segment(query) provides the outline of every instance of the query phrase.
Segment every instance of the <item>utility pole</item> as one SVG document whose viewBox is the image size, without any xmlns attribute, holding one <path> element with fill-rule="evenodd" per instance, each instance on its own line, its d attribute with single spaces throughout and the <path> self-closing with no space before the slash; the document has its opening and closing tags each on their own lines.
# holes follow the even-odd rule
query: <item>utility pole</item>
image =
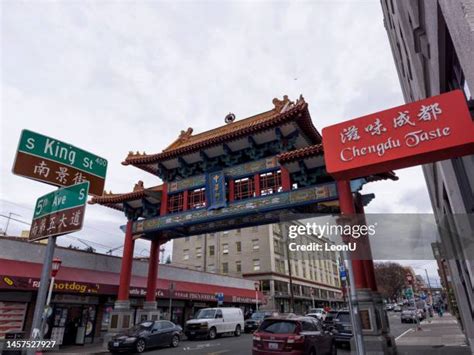
<svg viewBox="0 0 474 355">
<path fill-rule="evenodd" d="M 12 219 L 11 216 L 14 215 L 20 217 L 21 217 L 21 215 L 11 212 L 9 212 L 9 214 L 7 218 L 7 221 L 4 232 L 4 235 L 7 236 L 7 233 L 9 225 L 10 219 Z"/>
</svg>

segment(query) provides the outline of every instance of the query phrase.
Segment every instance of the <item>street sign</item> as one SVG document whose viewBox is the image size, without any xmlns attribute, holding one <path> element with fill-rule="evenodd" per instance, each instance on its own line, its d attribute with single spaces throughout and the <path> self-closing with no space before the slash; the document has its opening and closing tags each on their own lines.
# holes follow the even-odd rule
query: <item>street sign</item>
<svg viewBox="0 0 474 355">
<path fill-rule="evenodd" d="M 224 293 L 216 293 L 215 295 L 218 305 L 222 305 L 224 302 Z"/>
<path fill-rule="evenodd" d="M 474 125 L 462 90 L 455 90 L 447 93 L 397 107 L 333 125 L 322 129 L 323 137 L 324 155 L 327 172 L 338 180 L 346 180 L 432 162 L 466 155 L 474 154 Z"/>
<path fill-rule="evenodd" d="M 57 186 L 67 186 L 80 183 L 86 181 L 90 181 L 90 194 L 102 196 L 103 192 L 107 167 L 107 160 L 64 142 L 27 130 L 23 130 L 20 139 L 13 168 L 13 173 L 19 175 L 36 180 Z"/>
<path fill-rule="evenodd" d="M 36 203 L 31 227 L 29 236 L 29 240 L 33 241 L 47 238 L 51 236 L 57 236 L 81 230 L 82 226 L 89 187 L 89 181 L 56 190 L 39 198 Z"/>
<path fill-rule="evenodd" d="M 411 298 L 413 297 L 413 292 L 412 288 L 406 288 L 405 291 L 405 296 L 410 299 Z"/>
</svg>

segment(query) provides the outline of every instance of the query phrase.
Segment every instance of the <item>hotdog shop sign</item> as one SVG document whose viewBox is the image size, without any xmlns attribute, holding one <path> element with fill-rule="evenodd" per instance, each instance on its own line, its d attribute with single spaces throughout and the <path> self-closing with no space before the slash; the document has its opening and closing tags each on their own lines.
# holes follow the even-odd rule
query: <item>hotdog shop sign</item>
<svg viewBox="0 0 474 355">
<path fill-rule="evenodd" d="M 462 91 L 458 90 L 355 119 L 324 128 L 322 132 L 325 159 L 327 172 L 339 180 L 346 180 L 388 171 L 452 158 L 466 155 L 474 154 L 474 125 Z"/>
</svg>

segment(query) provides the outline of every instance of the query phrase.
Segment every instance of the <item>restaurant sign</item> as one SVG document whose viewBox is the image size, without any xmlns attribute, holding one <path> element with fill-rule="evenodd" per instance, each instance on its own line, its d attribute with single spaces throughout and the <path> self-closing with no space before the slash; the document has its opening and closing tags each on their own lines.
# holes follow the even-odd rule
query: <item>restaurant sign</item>
<svg viewBox="0 0 474 355">
<path fill-rule="evenodd" d="M 30 241 L 38 240 L 47 238 L 51 236 L 56 236 L 74 232 L 82 229 L 83 220 L 89 187 L 89 182 L 86 182 L 59 189 L 38 198 L 35 207 L 32 224 L 29 236 Z"/>
<path fill-rule="evenodd" d="M 474 125 L 463 92 L 458 90 L 451 92 L 340 123 L 323 129 L 323 144 L 327 172 L 337 179 L 350 179 L 426 163 L 467 155 L 474 154 Z"/>
<path fill-rule="evenodd" d="M 19 175 L 50 184 L 61 187 L 79 183 L 86 181 L 90 181 L 90 194 L 101 196 L 104 188 L 107 166 L 107 160 L 64 142 L 27 130 L 23 130 L 21 134 L 19 145 L 17 151 L 13 169 L 13 173 Z"/>
</svg>

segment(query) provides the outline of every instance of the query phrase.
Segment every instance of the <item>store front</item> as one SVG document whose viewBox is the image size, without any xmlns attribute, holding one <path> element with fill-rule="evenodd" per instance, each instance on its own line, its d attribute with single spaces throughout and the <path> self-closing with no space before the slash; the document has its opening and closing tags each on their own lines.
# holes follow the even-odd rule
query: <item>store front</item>
<svg viewBox="0 0 474 355">
<path fill-rule="evenodd" d="M 80 345 L 93 343 L 103 336 L 109 328 L 113 306 L 118 288 L 119 274 L 63 266 L 59 272 L 54 286 L 44 334 L 46 339 L 54 339 L 61 345 Z M 255 290 L 202 284 L 183 281 L 173 282 L 175 288 L 170 291 L 170 280 L 159 279 L 156 295 L 160 319 L 169 319 L 170 315 L 173 322 L 182 326 L 201 308 L 218 306 L 215 294 L 219 292 L 224 294 L 224 306 L 236 306 L 244 309 L 254 304 Z M 6 315 L 16 321 L 6 328 L 0 328 L 0 338 L 9 330 L 30 332 L 33 312 L 39 283 L 41 264 L 10 260 L 0 259 L 0 269 L 4 274 L 0 276 L 0 322 Z M 142 321 L 139 310 L 143 308 L 146 292 L 146 277 L 133 276 L 130 301 L 134 314 L 134 324 Z M 188 270 L 178 270 L 184 274 Z"/>
</svg>

